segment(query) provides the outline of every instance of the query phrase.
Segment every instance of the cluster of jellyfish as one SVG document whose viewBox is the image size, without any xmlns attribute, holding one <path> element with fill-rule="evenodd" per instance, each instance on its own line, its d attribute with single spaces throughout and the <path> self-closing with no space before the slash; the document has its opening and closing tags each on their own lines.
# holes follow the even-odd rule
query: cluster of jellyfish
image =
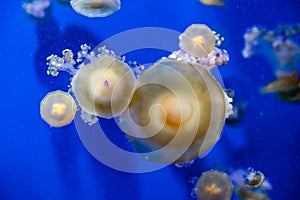
<svg viewBox="0 0 300 200">
<path fill-rule="evenodd" d="M 300 48 L 299 46 L 300 24 L 295 24 L 293 25 L 281 25 L 272 30 L 268 30 L 262 27 L 254 26 L 248 29 L 244 35 L 245 46 L 242 52 L 244 58 L 248 58 L 256 54 L 264 56 L 271 64 L 276 77 L 276 80 L 270 82 L 263 87 L 262 90 L 263 93 L 275 93 L 281 99 L 290 102 L 300 102 L 300 79 L 297 74 L 298 74 L 300 63 Z"/>
<path fill-rule="evenodd" d="M 220 65 L 224 65 L 230 60 L 226 51 L 219 48 L 224 39 L 204 24 L 192 24 L 180 36 L 179 50 L 174 52 L 167 57 L 163 57 L 147 69 L 136 63 L 125 63 L 125 56 L 119 56 L 104 46 L 93 50 L 87 44 L 81 45 L 81 49 L 77 54 L 76 60 L 72 51 L 68 49 L 63 50 L 62 57 L 53 54 L 47 58 L 48 75 L 57 76 L 63 71 L 71 75 L 70 91 L 64 92 L 59 90 L 50 92 L 42 99 L 40 106 L 41 117 L 52 127 L 62 127 L 71 123 L 77 111 L 81 113 L 82 120 L 90 125 L 97 123 L 98 118 L 117 119 L 117 124 L 124 133 L 134 148 L 141 156 L 150 161 L 156 162 L 177 163 L 178 166 L 193 162 L 194 158 L 206 156 L 219 139 L 226 119 L 232 114 L 231 98 L 212 74 L 211 69 Z M 269 200 L 269 191 L 273 188 L 262 172 L 250 168 L 246 170 L 238 169 L 229 174 L 216 170 L 205 171 L 200 177 L 193 177 L 190 181 L 194 186 L 190 196 L 203 200 L 230 200 L 234 192 L 240 199 L 247 200 L 253 199 L 262 200 Z M 145 154 L 145 150 L 150 151 L 152 154 Z"/>
<path fill-rule="evenodd" d="M 200 177 L 193 177 L 188 181 L 195 186 L 194 187 L 191 192 L 191 197 L 196 198 L 200 200 L 231 200 L 234 192 L 240 200 L 270 200 L 269 192 L 272 188 L 272 186 L 261 171 L 256 171 L 252 168 L 249 167 L 247 170 L 243 169 L 238 169 L 232 172 L 228 175 L 227 173 L 217 170 L 211 170 L 203 172 Z"/>
<path fill-rule="evenodd" d="M 48 75 L 57 76 L 60 71 L 67 71 L 71 76 L 70 88 L 68 92 L 57 91 L 49 92 L 41 102 L 40 112 L 43 119 L 52 127 L 61 127 L 71 123 L 77 110 L 80 110 L 83 121 L 91 125 L 97 123 L 98 117 L 110 119 L 115 118 L 118 125 L 125 134 L 135 150 L 148 160 L 156 162 L 177 163 L 186 163 L 190 162 L 199 156 L 204 157 L 212 148 L 219 139 L 223 128 L 225 119 L 232 113 L 231 99 L 210 72 L 213 67 L 226 64 L 229 59 L 227 52 L 218 48 L 221 44 L 223 38 L 204 24 L 193 24 L 180 35 L 180 49 L 167 57 L 162 58 L 145 70 L 142 65 L 129 66 L 125 61 L 125 56 L 118 56 L 112 51 L 103 46 L 92 51 L 88 45 L 82 45 L 75 62 L 73 52 L 67 49 L 62 52 L 62 57 L 52 55 L 48 57 Z M 152 152 L 144 154 L 145 150 Z"/>
</svg>

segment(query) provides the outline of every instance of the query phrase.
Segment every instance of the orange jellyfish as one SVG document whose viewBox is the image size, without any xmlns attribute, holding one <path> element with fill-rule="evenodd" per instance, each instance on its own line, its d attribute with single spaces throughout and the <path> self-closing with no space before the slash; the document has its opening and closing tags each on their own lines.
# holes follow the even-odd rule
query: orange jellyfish
<svg viewBox="0 0 300 200">
<path fill-rule="evenodd" d="M 198 199 L 205 200 L 230 200 L 233 192 L 233 186 L 231 181 L 229 177 L 226 173 L 215 170 L 211 170 L 209 171 L 203 172 L 196 185 L 195 189 L 194 189 Z"/>
<path fill-rule="evenodd" d="M 126 133 L 129 140 L 137 151 L 147 160 L 159 162 L 188 162 L 198 156 L 205 156 L 219 139 L 224 123 L 225 118 L 231 113 L 231 108 L 230 101 L 221 87 L 208 70 L 203 67 L 189 64 L 167 58 L 163 58 L 146 70 L 140 77 L 137 88 L 134 93 L 131 101 L 126 111 L 120 115 L 118 126 Z"/>
<path fill-rule="evenodd" d="M 189 54 L 193 56 L 199 57 L 203 57 L 207 55 L 214 49 L 215 45 L 215 35 L 213 31 L 207 26 L 203 24 L 194 24 L 190 26 L 179 36 L 180 43 L 179 44 L 180 48 L 187 52 Z"/>
<path fill-rule="evenodd" d="M 100 53 L 96 59 L 87 64 L 80 64 L 78 72 L 74 76 L 71 83 L 72 89 L 80 107 L 85 111 L 91 114 L 104 118 L 111 118 L 120 115 L 127 107 L 130 101 L 136 85 L 136 79 L 131 69 L 126 63 L 108 55 L 100 55 Z"/>
<path fill-rule="evenodd" d="M 74 118 L 76 111 L 76 106 L 75 102 L 73 98 L 69 93 L 58 90 L 55 91 L 51 92 L 49 92 L 42 100 L 40 106 L 40 114 L 43 120 L 53 127 L 60 127 L 65 126 L 71 123 Z"/>
<path fill-rule="evenodd" d="M 70 4 L 75 11 L 80 14 L 89 17 L 105 17 L 110 15 L 119 10 L 121 5 L 120 0 L 71 0 Z"/>
</svg>

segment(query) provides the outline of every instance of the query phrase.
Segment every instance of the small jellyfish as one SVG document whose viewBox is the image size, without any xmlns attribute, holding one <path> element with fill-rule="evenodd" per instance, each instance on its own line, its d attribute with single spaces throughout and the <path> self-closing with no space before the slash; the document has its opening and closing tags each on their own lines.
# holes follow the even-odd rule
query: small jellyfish
<svg viewBox="0 0 300 200">
<path fill-rule="evenodd" d="M 232 183 L 230 179 L 226 173 L 215 170 L 211 170 L 209 171 L 203 172 L 196 185 L 195 189 L 194 189 L 198 199 L 205 200 L 230 200 L 233 192 L 233 187 Z"/>
<path fill-rule="evenodd" d="M 200 155 L 206 155 L 213 146 L 219 140 L 225 119 L 231 111 L 231 107 L 227 96 L 218 83 L 206 69 L 202 67 L 166 58 L 163 58 L 146 70 L 140 77 L 137 88 L 134 93 L 131 101 L 126 111 L 120 116 L 118 125 L 126 134 L 136 151 L 140 153 L 147 160 L 158 162 L 188 162 Z"/>
<path fill-rule="evenodd" d="M 205 5 L 212 6 L 224 6 L 225 4 L 223 1 L 219 0 L 198 0 Z"/>
<path fill-rule="evenodd" d="M 40 114 L 43 120 L 53 127 L 61 127 L 67 125 L 73 121 L 76 111 L 76 106 L 75 102 L 73 98 L 69 93 L 58 90 L 55 91 L 51 92 L 49 92 L 42 100 L 40 106 Z"/>
<path fill-rule="evenodd" d="M 263 173 L 259 171 L 255 171 L 253 168 L 249 168 L 247 171 L 247 174 L 245 176 L 245 183 L 246 187 L 252 188 L 256 188 L 260 187 L 263 183 L 265 179 L 265 177 Z"/>
<path fill-rule="evenodd" d="M 120 0 L 71 0 L 70 4 L 75 11 L 80 14 L 89 17 L 104 17 L 108 16 L 112 14 L 120 9 L 121 4 Z"/>
<path fill-rule="evenodd" d="M 215 35 L 211 29 L 207 26 L 203 24 L 194 24 L 190 26 L 180 35 L 179 39 L 180 41 L 179 45 L 181 49 L 182 49 L 189 54 L 193 56 L 199 57 L 203 57 L 207 55 L 214 49 L 215 45 Z"/>
<path fill-rule="evenodd" d="M 266 85 L 261 89 L 262 93 L 278 93 L 278 97 L 283 100 L 290 102 L 296 102 L 300 101 L 300 79 L 298 76 L 297 78 L 297 73 L 293 73 L 293 75 L 291 76 L 283 77 L 281 78 L 271 82 Z"/>
<path fill-rule="evenodd" d="M 75 96 L 78 101 L 80 107 L 85 111 L 91 114 L 104 118 L 111 118 L 120 114 L 125 110 L 129 103 L 132 95 L 135 88 L 136 82 L 135 76 L 129 66 L 125 63 L 111 56 L 103 54 L 105 55 L 99 55 L 97 59 L 87 64 L 80 64 L 78 72 L 74 76 L 71 83 L 72 88 Z"/>
</svg>

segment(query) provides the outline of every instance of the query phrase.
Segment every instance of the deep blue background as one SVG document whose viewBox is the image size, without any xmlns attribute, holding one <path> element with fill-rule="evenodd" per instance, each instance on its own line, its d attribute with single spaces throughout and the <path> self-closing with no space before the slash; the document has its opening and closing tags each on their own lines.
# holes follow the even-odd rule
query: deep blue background
<svg viewBox="0 0 300 200">
<path fill-rule="evenodd" d="M 257 24 L 272 28 L 281 23 L 296 23 L 300 16 L 300 1 L 266 1 L 262 0 L 240 1 L 231 1 L 224 7 L 207 7 L 195 0 L 123 0 L 121 10 L 106 18 L 90 19 L 77 14 L 71 8 L 52 0 L 52 10 L 51 17 L 43 23 L 38 22 L 27 16 L 22 9 L 22 1 L 10 1 L 2 2 L 0 13 L 1 20 L 0 43 L 0 81 L 1 85 L 0 102 L 1 107 L 0 136 L 0 199 L 139 199 L 143 200 L 164 199 L 190 199 L 189 193 L 193 186 L 187 182 L 190 177 L 201 175 L 202 171 L 214 168 L 233 169 L 251 167 L 263 171 L 273 185 L 271 193 L 272 199 L 296 199 L 298 195 L 300 151 L 299 139 L 300 127 L 299 122 L 300 106 L 282 102 L 271 95 L 262 96 L 259 92 L 259 87 L 274 78 L 271 65 L 262 58 L 256 57 L 247 60 L 243 59 L 240 53 L 243 47 L 243 34 L 247 27 Z M 39 116 L 39 102 L 47 92 L 58 89 L 67 90 L 68 76 L 62 74 L 57 79 L 46 75 L 46 57 L 51 54 L 60 54 L 61 50 L 69 48 L 76 52 L 81 44 L 86 43 L 94 46 L 110 36 L 129 29 L 151 26 L 168 28 L 182 32 L 191 23 L 204 23 L 225 37 L 223 48 L 227 49 L 230 55 L 230 61 L 227 66 L 220 68 L 226 86 L 235 90 L 235 98 L 247 102 L 247 109 L 242 123 L 235 127 L 225 127 L 222 138 L 207 157 L 197 161 L 191 167 L 181 169 L 171 166 L 155 172 L 144 174 L 129 174 L 113 170 L 101 164 L 88 153 L 81 143 L 73 123 L 66 127 L 59 129 L 50 128 Z M 150 52 L 140 53 L 136 58 L 140 63 L 154 62 L 161 56 L 165 56 L 165 52 Z M 128 145 L 120 132 L 112 127 L 110 138 L 119 145 Z"/>
</svg>

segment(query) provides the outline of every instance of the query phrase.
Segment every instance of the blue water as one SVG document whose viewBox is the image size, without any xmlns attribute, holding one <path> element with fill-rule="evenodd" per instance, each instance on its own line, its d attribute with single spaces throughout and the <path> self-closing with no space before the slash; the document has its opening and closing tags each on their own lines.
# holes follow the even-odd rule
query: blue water
<svg viewBox="0 0 300 200">
<path fill-rule="evenodd" d="M 282 0 L 272 1 L 255 0 L 249 1 L 231 1 L 224 7 L 206 7 L 196 0 L 164 0 L 160 1 L 146 0 L 123 0 L 121 10 L 108 17 L 91 19 L 75 13 L 70 7 L 53 0 L 51 16 L 43 23 L 34 20 L 26 15 L 22 8 L 22 1 L 3 1 L 0 11 L 1 22 L 0 43 L 0 82 L 2 87 L 0 95 L 1 114 L 0 129 L 0 200 L 15 199 L 109 199 L 113 200 L 124 199 L 150 200 L 157 199 L 191 199 L 189 193 L 193 186 L 188 181 L 191 176 L 200 176 L 203 171 L 215 168 L 229 169 L 246 168 L 250 166 L 263 172 L 272 184 L 271 198 L 275 200 L 290 199 L 297 199 L 300 173 L 299 169 L 300 155 L 300 127 L 299 123 L 300 105 L 283 102 L 271 95 L 262 96 L 259 92 L 259 87 L 275 78 L 269 63 L 260 56 L 245 60 L 240 53 L 243 48 L 243 34 L 247 27 L 257 24 L 272 28 L 281 23 L 297 23 L 300 18 L 300 5 L 298 1 L 286 1 Z M 248 102 L 244 117 L 239 125 L 232 127 L 226 125 L 220 140 L 208 156 L 203 159 L 198 159 L 191 167 L 179 169 L 172 165 L 158 171 L 141 174 L 133 174 L 117 171 L 102 164 L 92 157 L 82 144 L 77 134 L 74 123 L 59 129 L 50 128 L 39 116 L 39 103 L 46 93 L 55 89 L 67 90 L 68 75 L 64 74 L 55 78 L 46 75 L 46 57 L 51 54 L 60 54 L 62 49 L 69 48 L 76 52 L 83 43 L 95 46 L 104 40 L 120 32 L 139 27 L 163 27 L 181 32 L 192 23 L 205 23 L 226 38 L 222 47 L 229 52 L 230 62 L 224 67 L 219 68 L 226 86 L 235 90 L 235 98 Z M 161 57 L 168 55 L 163 51 L 145 51 L 133 53 L 129 57 L 143 63 L 154 62 Z M 130 147 L 121 132 L 106 120 L 102 120 L 103 126 L 111 130 L 110 139 L 116 144 L 126 149 Z"/>
</svg>

